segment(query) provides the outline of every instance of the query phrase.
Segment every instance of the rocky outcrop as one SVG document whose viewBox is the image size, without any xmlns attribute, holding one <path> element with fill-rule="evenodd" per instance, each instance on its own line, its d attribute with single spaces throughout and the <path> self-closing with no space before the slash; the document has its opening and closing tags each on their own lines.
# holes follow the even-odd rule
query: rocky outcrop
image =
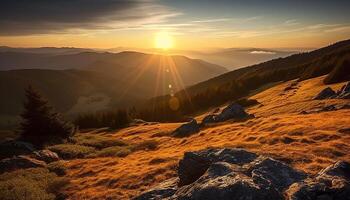
<svg viewBox="0 0 350 200">
<path fill-rule="evenodd" d="M 152 200 L 150 199 L 156 200 L 160 199 L 159 200 L 163 199 L 168 198 L 174 195 L 177 190 L 178 180 L 178 178 L 173 178 L 166 181 L 147 191 L 142 194 L 134 199 L 135 200 Z"/>
<path fill-rule="evenodd" d="M 349 199 L 350 195 L 350 164 L 346 162 L 339 162 L 319 172 L 317 176 L 312 178 L 303 172 L 294 169 L 288 165 L 282 162 L 269 157 L 260 156 L 242 149 L 233 149 L 226 148 L 222 149 L 209 149 L 193 152 L 187 152 L 179 163 L 178 172 L 179 179 L 177 184 L 177 179 L 171 179 L 163 184 L 141 194 L 137 199 L 142 199 L 201 200 L 256 200 L 272 200 L 287 199 L 292 200 L 311 199 Z"/>
<path fill-rule="evenodd" d="M 28 156 L 20 155 L 22 156 L 18 156 L 11 158 L 2 159 L 0 162 L 0 173 L 7 172 L 19 169 L 23 169 L 39 167 L 46 167 L 46 163 L 30 157 Z"/>
<path fill-rule="evenodd" d="M 267 188 L 271 187 L 280 192 L 287 188 L 292 184 L 306 178 L 306 174 L 302 172 L 298 171 L 283 163 L 279 161 L 269 158 L 264 157 L 260 157 L 248 165 L 247 172 L 250 174 L 252 179 L 256 183 L 261 187 Z"/>
<path fill-rule="evenodd" d="M 6 158 L 18 155 L 23 155 L 32 153 L 35 149 L 33 145 L 29 143 L 21 141 L 14 140 L 10 140 L 8 141 L 2 142 L 0 145 L 0 159 Z"/>
<path fill-rule="evenodd" d="M 332 89 L 330 87 L 326 87 L 328 88 L 323 89 L 319 94 L 314 97 L 314 100 L 321 100 L 334 97 L 336 96 L 336 92 Z"/>
<path fill-rule="evenodd" d="M 223 109 L 221 113 L 217 114 L 211 114 L 204 117 L 202 121 L 202 125 L 219 122 L 223 122 L 232 119 L 242 119 L 247 118 L 252 116 L 245 112 L 244 107 L 236 103 L 232 103 Z"/>
<path fill-rule="evenodd" d="M 350 82 L 347 83 L 347 84 L 343 86 L 340 90 L 336 92 L 329 87 L 328 87 L 321 91 L 318 95 L 314 97 L 315 100 L 319 100 L 331 98 L 337 98 L 346 99 L 350 99 Z"/>
<path fill-rule="evenodd" d="M 46 150 L 41 150 L 33 152 L 33 156 L 31 156 L 38 160 L 45 161 L 43 162 L 49 163 L 54 161 L 58 161 L 59 160 L 59 156 L 57 155 L 58 154 L 49 150 L 45 149 Z"/>
<path fill-rule="evenodd" d="M 197 132 L 199 132 L 200 126 L 195 119 L 192 119 L 191 121 L 182 125 L 175 130 L 172 134 L 173 136 L 178 137 L 185 137 Z"/>
<path fill-rule="evenodd" d="M 350 163 L 340 161 L 336 163 L 319 172 L 316 177 L 307 179 L 301 182 L 293 184 L 286 192 L 287 200 L 302 200 L 306 199 L 327 200 L 350 200 Z"/>
<path fill-rule="evenodd" d="M 221 113 L 217 116 L 217 120 L 220 121 L 225 121 L 231 119 L 242 119 L 248 117 L 248 114 L 247 114 L 242 106 L 238 104 L 234 103 L 227 106 L 227 107 L 223 109 Z"/>
<path fill-rule="evenodd" d="M 202 121 L 202 124 L 209 124 L 213 123 L 218 122 L 217 117 L 219 115 L 214 114 L 210 114 L 210 115 L 205 116 Z"/>
<path fill-rule="evenodd" d="M 277 191 L 272 188 L 261 188 L 258 184 L 254 183 L 253 179 L 247 175 L 243 173 L 239 172 L 240 170 L 237 166 L 224 162 L 218 162 L 212 164 L 206 172 L 197 180 L 192 184 L 181 187 L 177 191 L 170 199 L 185 200 L 215 200 L 254 199 L 262 199 L 267 200 L 276 199 L 280 199 L 283 197 Z"/>
</svg>

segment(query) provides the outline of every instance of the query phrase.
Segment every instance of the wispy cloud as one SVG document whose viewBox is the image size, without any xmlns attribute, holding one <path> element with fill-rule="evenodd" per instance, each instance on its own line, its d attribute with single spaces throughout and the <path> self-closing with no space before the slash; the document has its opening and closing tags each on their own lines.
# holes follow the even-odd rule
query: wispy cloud
<svg viewBox="0 0 350 200">
<path fill-rule="evenodd" d="M 317 29 L 331 28 L 334 27 L 341 25 L 339 24 L 314 24 L 316 25 L 311 25 L 306 28 L 309 29 L 314 30 Z"/>
<path fill-rule="evenodd" d="M 288 20 L 284 22 L 284 25 L 289 26 L 293 26 L 301 24 L 295 19 L 290 19 L 292 20 Z"/>
<path fill-rule="evenodd" d="M 218 18 L 217 19 L 213 19 L 199 20 L 195 20 L 191 22 L 193 23 L 207 23 L 220 22 L 224 22 L 234 20 L 231 18 Z"/>
<path fill-rule="evenodd" d="M 249 53 L 252 54 L 258 54 L 271 55 L 276 54 L 276 52 L 266 51 L 253 51 Z"/>
<path fill-rule="evenodd" d="M 339 32 L 346 31 L 350 31 L 350 26 L 349 25 L 347 26 L 342 26 L 326 30 L 324 31 L 327 32 Z"/>
</svg>

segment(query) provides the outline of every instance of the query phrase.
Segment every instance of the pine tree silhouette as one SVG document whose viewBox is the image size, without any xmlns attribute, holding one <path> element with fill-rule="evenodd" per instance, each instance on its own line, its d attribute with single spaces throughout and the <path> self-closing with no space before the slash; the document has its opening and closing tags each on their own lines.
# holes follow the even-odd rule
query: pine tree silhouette
<svg viewBox="0 0 350 200">
<path fill-rule="evenodd" d="M 67 138 L 73 134 L 73 127 L 70 123 L 63 121 L 58 113 L 53 111 L 53 107 L 49 106 L 48 101 L 43 98 L 32 86 L 28 86 L 25 90 L 25 94 L 26 100 L 24 103 L 24 111 L 21 115 L 22 121 L 20 125 L 21 139 L 30 142 L 40 148 L 46 143 L 51 143 L 60 141 L 63 139 Z"/>
</svg>

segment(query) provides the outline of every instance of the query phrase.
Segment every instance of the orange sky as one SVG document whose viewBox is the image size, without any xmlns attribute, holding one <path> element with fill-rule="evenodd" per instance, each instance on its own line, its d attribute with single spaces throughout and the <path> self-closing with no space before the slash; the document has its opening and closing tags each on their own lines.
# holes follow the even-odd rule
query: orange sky
<svg viewBox="0 0 350 200">
<path fill-rule="evenodd" d="M 215 1 L 203 0 L 199 1 L 189 0 L 130 0 L 117 1 L 113 0 L 97 1 L 91 1 L 89 5 L 82 0 L 60 1 L 52 1 L 48 2 L 31 0 L 23 1 L 5 1 L 0 8 L 0 45 L 19 47 L 41 47 L 46 46 L 67 47 L 102 48 L 114 48 L 118 47 L 133 48 L 155 48 L 155 36 L 161 32 L 167 32 L 173 39 L 173 47 L 177 49 L 193 49 L 247 47 L 268 48 L 318 48 L 340 40 L 349 39 L 350 33 L 350 15 L 348 11 L 350 5 L 349 1 L 342 0 L 334 1 L 319 0 L 316 6 L 313 2 L 285 1 L 270 0 L 264 2 L 253 0 L 250 3 L 232 0 L 219 0 Z"/>
</svg>

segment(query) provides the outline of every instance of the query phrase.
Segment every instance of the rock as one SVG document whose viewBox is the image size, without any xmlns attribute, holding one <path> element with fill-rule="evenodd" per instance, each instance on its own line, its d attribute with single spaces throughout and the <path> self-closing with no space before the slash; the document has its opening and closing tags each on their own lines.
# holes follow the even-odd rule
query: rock
<svg viewBox="0 0 350 200">
<path fill-rule="evenodd" d="M 304 115 L 309 114 L 307 111 L 304 111 L 300 112 L 300 114 Z"/>
<path fill-rule="evenodd" d="M 3 142 L 0 145 L 0 159 L 11 157 L 18 155 L 23 155 L 32 153 L 35 149 L 33 145 L 29 143 L 21 141 L 11 140 Z"/>
<path fill-rule="evenodd" d="M 173 133 L 174 136 L 177 137 L 185 137 L 197 132 L 199 132 L 199 125 L 195 119 L 194 119 L 189 122 L 185 124 L 182 125 L 176 129 Z"/>
<path fill-rule="evenodd" d="M 202 121 L 202 123 L 203 125 L 217 122 L 217 115 L 211 114 L 206 116 L 205 116 Z"/>
<path fill-rule="evenodd" d="M 314 96 L 314 100 L 321 100 L 333 97 L 336 95 L 336 92 L 329 87 L 328 87 L 324 89 L 315 97 Z"/>
<path fill-rule="evenodd" d="M 30 157 L 21 155 L 22 156 L 18 156 L 11 158 L 2 159 L 0 162 L 0 173 L 12 171 L 18 169 L 22 169 L 38 167 L 46 167 L 46 163 Z"/>
<path fill-rule="evenodd" d="M 256 117 L 253 115 L 249 115 L 249 114 L 245 112 L 244 107 L 239 104 L 235 103 L 233 103 L 224 108 L 220 114 L 212 114 L 205 116 L 203 120 L 202 119 L 202 124 L 206 124 L 218 122 L 221 122 L 232 119 L 237 119 L 252 118 Z"/>
<path fill-rule="evenodd" d="M 33 157 L 38 160 L 45 161 L 43 162 L 49 163 L 54 161 L 58 161 L 59 160 L 59 156 L 57 155 L 58 154 L 49 150 L 45 149 L 46 150 L 41 150 L 33 152 Z"/>
<path fill-rule="evenodd" d="M 256 183 L 261 187 L 268 188 L 272 187 L 281 192 L 295 182 L 301 181 L 306 178 L 306 173 L 300 172 L 281 162 L 270 158 L 260 157 L 249 164 L 248 173 L 250 173 L 254 183 Z"/>
<path fill-rule="evenodd" d="M 232 103 L 234 104 L 231 104 L 222 110 L 222 111 L 217 117 L 217 121 L 225 121 L 231 119 L 242 119 L 248 117 L 248 114 L 247 114 L 242 106 L 236 103 Z"/>
<path fill-rule="evenodd" d="M 220 110 L 220 108 L 216 108 L 211 112 L 214 114 L 218 113 Z"/>
<path fill-rule="evenodd" d="M 340 161 L 322 170 L 318 173 L 316 177 L 307 179 L 302 182 L 294 183 L 286 192 L 287 199 L 292 200 L 315 199 L 319 200 L 323 199 L 338 200 L 350 200 L 350 163 L 342 161 Z"/>
<path fill-rule="evenodd" d="M 324 176 L 328 175 L 331 176 L 335 176 L 342 177 L 350 181 L 350 163 L 348 162 L 343 161 L 339 161 L 332 165 L 331 165 L 326 168 L 322 170 L 318 173 L 318 176 Z"/>
<path fill-rule="evenodd" d="M 334 105 L 328 105 L 330 106 L 323 107 L 320 111 L 322 112 L 329 111 L 333 111 L 337 110 L 336 106 Z"/>
<path fill-rule="evenodd" d="M 211 165 L 204 175 L 202 176 L 192 184 L 181 187 L 177 191 L 170 199 L 185 200 L 237 200 L 260 199 L 265 200 L 277 199 L 276 200 L 282 199 L 282 195 L 273 189 L 267 188 L 261 188 L 256 184 L 254 183 L 252 179 L 244 174 L 237 171 L 236 166 L 225 162 L 218 162 Z"/>
<path fill-rule="evenodd" d="M 164 182 L 149 190 L 144 192 L 132 200 L 158 200 L 165 199 L 175 194 L 176 190 L 177 190 L 178 178 L 173 178 Z"/>
<path fill-rule="evenodd" d="M 142 124 L 147 123 L 147 122 L 141 119 L 134 119 L 133 118 L 132 123 L 137 124 Z"/>
<path fill-rule="evenodd" d="M 194 152 L 186 152 L 183 159 L 179 161 L 178 173 L 179 179 L 180 177 L 179 186 L 187 185 L 195 181 L 201 176 L 202 176 L 209 167 L 211 163 L 210 159 L 204 156 L 199 155 Z"/>
<path fill-rule="evenodd" d="M 183 159 L 179 160 L 178 174 L 180 179 L 179 184 L 180 186 L 189 184 L 197 180 L 200 176 L 204 174 L 211 164 L 217 162 L 226 162 L 232 164 L 239 164 L 241 165 L 253 161 L 257 156 L 256 154 L 246 151 L 242 149 L 233 149 L 225 148 L 223 149 L 208 149 L 200 151 L 194 152 L 185 152 Z"/>
<path fill-rule="evenodd" d="M 176 187 L 176 182 L 172 179 L 140 195 L 137 199 L 156 199 L 179 200 L 280 200 L 284 199 L 295 200 L 350 200 L 350 163 L 342 161 L 336 163 L 322 170 L 315 177 L 309 177 L 304 173 L 294 169 L 286 164 L 269 157 L 259 156 L 253 153 L 240 149 L 219 149 L 217 148 L 185 153 L 184 157 L 179 164 L 179 183 Z M 187 180 L 186 184 L 182 183 Z"/>
</svg>

